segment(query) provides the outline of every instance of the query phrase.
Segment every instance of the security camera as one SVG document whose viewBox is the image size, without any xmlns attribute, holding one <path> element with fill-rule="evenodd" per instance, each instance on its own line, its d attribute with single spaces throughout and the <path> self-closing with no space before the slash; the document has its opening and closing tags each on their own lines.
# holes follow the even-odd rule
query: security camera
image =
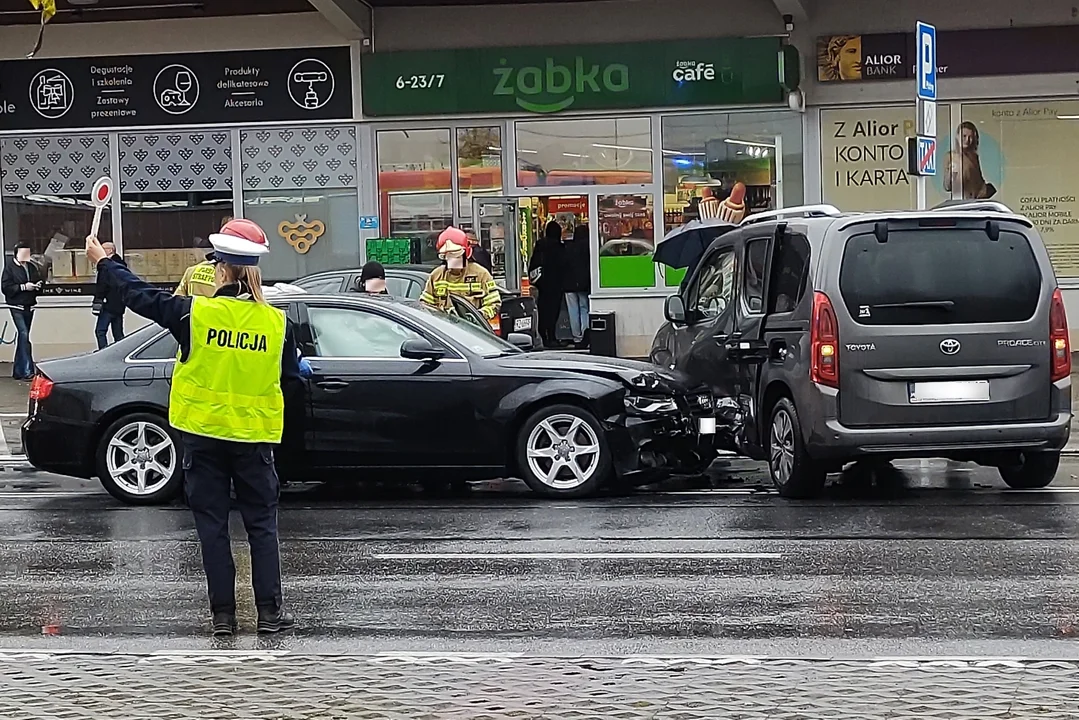
<svg viewBox="0 0 1079 720">
<path fill-rule="evenodd" d="M 783 19 L 785 30 L 788 33 L 793 32 L 794 28 L 794 20 L 793 15 L 789 14 L 785 14 L 782 19 Z"/>
</svg>

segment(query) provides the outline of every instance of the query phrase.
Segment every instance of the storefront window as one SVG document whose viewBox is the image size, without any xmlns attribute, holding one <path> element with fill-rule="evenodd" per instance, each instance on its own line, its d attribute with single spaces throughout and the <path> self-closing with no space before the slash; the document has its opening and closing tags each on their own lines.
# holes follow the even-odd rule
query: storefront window
<svg viewBox="0 0 1079 720">
<path fill-rule="evenodd" d="M 654 247 L 654 217 L 653 200 L 650 194 L 623 194 L 617 195 L 599 195 L 598 200 L 599 258 L 599 285 L 603 288 L 649 288 L 655 286 L 655 268 L 652 258 Z"/>
<path fill-rule="evenodd" d="M 652 183 L 651 124 L 649 118 L 614 118 L 610 119 L 523 121 L 515 123 L 516 140 L 517 184 L 521 187 L 644 184 Z"/>
<path fill-rule="evenodd" d="M 107 135 L 56 137 L 13 137 L 0 140 L 0 193 L 3 209 L 4 253 L 11 254 L 17 242 L 30 242 L 34 260 L 42 267 L 47 293 L 92 292 L 96 274 L 87 262 L 83 251 L 85 234 L 90 228 L 94 211 L 89 199 L 90 191 L 96 179 L 109 174 L 109 144 Z M 111 216 L 107 210 L 102 218 L 98 236 L 103 241 L 112 239 Z"/>
<path fill-rule="evenodd" d="M 907 174 L 907 138 L 916 135 L 916 121 L 915 106 L 859 108 L 821 110 L 822 200 L 845 211 L 912 209 L 917 206 L 916 180 Z M 927 179 L 927 203 L 931 207 L 947 199 L 942 174 Z M 941 168 L 950 148 L 946 132 L 941 132 L 938 142 L 937 168 Z M 945 104 L 938 104 L 938 128 L 950 128 L 950 107 Z"/>
<path fill-rule="evenodd" d="M 233 213 L 232 189 L 233 185 L 231 135 L 226 131 L 170 132 L 119 135 L 120 193 L 123 228 L 123 254 L 131 269 L 149 282 L 171 284 L 181 280 L 186 267 L 204 258 L 208 235 L 218 230 L 223 219 Z"/>
<path fill-rule="evenodd" d="M 1079 213 L 1074 174 L 1079 161 L 1079 100 L 966 104 L 962 105 L 962 121 L 953 126 L 939 123 L 941 140 L 951 134 L 953 151 L 937 166 L 941 178 L 952 197 L 999 201 L 1031 220 L 1043 238 L 1058 277 L 1079 277 Z"/>
<path fill-rule="evenodd" d="M 463 220 L 462 225 L 471 227 L 473 198 L 500 194 L 502 189 L 502 157 L 501 130 L 497 127 L 477 127 L 473 128 L 458 128 L 457 133 L 457 159 L 459 215 Z"/>
<path fill-rule="evenodd" d="M 745 187 L 744 204 L 745 214 L 801 204 L 803 197 L 802 166 L 802 134 L 800 117 L 790 112 L 757 112 L 670 116 L 662 118 L 664 189 L 664 224 L 667 231 L 696 218 L 715 216 L 709 209 L 716 203 L 702 202 L 713 198 L 720 202 L 727 201 L 738 183 Z"/>
<path fill-rule="evenodd" d="M 351 127 L 322 127 L 316 128 L 242 131 L 240 136 L 243 158 L 244 216 L 260 224 L 268 234 L 273 252 L 260 263 L 266 281 L 289 281 L 318 271 L 357 267 L 360 261 L 359 212 L 356 179 L 357 163 L 355 129 Z"/>
<path fill-rule="evenodd" d="M 438 233 L 453 221 L 450 132 L 447 128 L 426 130 L 382 130 L 376 134 L 378 164 L 381 231 L 385 237 L 420 238 L 423 242 L 423 258 L 427 260 L 436 257 L 434 244 Z"/>
<path fill-rule="evenodd" d="M 123 255 L 131 270 L 148 282 L 162 284 L 177 283 L 188 266 L 203 260 L 209 250 L 208 236 L 219 229 L 224 219 L 233 214 L 232 192 L 213 192 L 169 193 L 123 193 L 121 200 L 124 233 Z"/>
</svg>

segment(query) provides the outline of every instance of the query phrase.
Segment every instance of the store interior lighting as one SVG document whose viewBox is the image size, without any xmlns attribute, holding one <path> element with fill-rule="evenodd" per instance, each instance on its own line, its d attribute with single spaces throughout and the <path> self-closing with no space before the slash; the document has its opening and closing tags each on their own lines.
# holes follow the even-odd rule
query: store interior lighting
<svg viewBox="0 0 1079 720">
<path fill-rule="evenodd" d="M 755 141 L 750 141 L 738 139 L 727 138 L 723 141 L 728 144 L 751 147 L 766 148 L 775 148 L 775 144 Z"/>
</svg>

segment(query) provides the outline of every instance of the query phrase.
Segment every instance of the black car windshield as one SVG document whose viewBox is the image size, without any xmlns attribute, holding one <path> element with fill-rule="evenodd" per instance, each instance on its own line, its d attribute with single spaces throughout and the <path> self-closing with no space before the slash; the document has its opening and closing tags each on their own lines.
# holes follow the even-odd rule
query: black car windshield
<svg viewBox="0 0 1079 720">
<path fill-rule="evenodd" d="M 489 331 L 481 328 L 458 317 L 423 305 L 416 305 L 415 308 L 424 314 L 424 319 L 430 326 L 476 354 L 485 357 L 495 357 L 501 355 L 522 353 L 520 349 L 496 336 Z"/>
</svg>

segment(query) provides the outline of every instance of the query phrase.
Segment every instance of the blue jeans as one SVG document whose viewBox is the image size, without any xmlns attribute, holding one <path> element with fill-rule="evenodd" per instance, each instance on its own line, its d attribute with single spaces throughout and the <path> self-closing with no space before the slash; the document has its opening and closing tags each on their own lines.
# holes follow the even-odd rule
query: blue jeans
<svg viewBox="0 0 1079 720">
<path fill-rule="evenodd" d="M 17 333 L 13 367 L 13 377 L 17 379 L 28 379 L 33 375 L 34 367 L 30 334 L 33 317 L 33 310 L 29 308 L 23 309 L 12 308 L 10 310 Z"/>
<path fill-rule="evenodd" d="M 584 332 L 588 329 L 590 308 L 588 292 L 577 291 L 565 293 L 569 321 L 573 337 L 576 342 L 581 342 L 584 337 Z"/>
<path fill-rule="evenodd" d="M 113 334 L 113 342 L 117 342 L 124 338 L 123 318 L 123 314 L 115 315 L 102 309 L 97 317 L 95 329 L 95 335 L 97 339 L 99 349 L 103 349 L 108 346 L 108 338 L 107 334 L 110 326 Z"/>
</svg>

